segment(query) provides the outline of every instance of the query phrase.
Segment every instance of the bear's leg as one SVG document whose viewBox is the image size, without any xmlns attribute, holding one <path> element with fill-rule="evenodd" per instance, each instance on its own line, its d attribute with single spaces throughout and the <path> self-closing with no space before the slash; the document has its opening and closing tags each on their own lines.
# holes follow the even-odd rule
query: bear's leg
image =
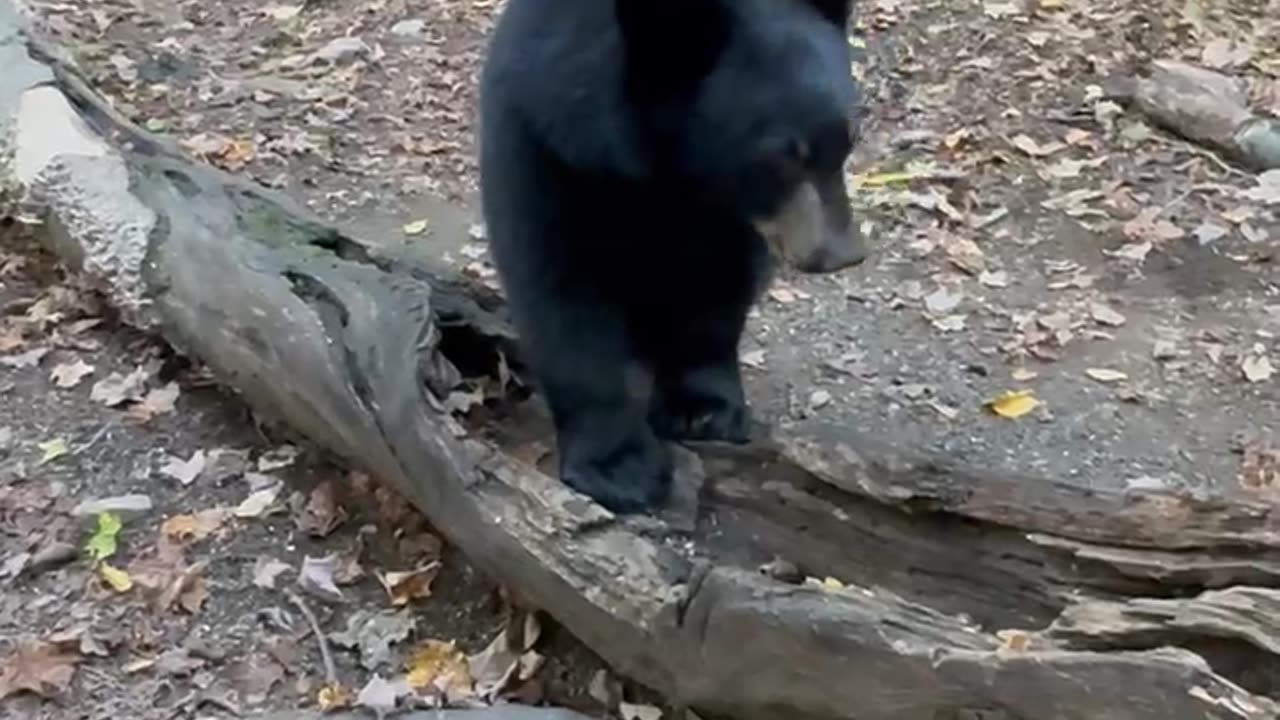
<svg viewBox="0 0 1280 720">
<path fill-rule="evenodd" d="M 675 440 L 748 442 L 751 416 L 745 400 L 738 357 L 738 345 L 753 298 L 767 271 L 763 253 L 741 258 L 739 267 L 725 267 L 725 262 L 713 272 L 695 274 L 701 279 L 691 281 L 686 301 L 673 304 L 662 322 L 653 330 L 656 384 L 650 420 L 659 436 Z"/>
<path fill-rule="evenodd" d="M 621 312 L 606 303 L 574 301 L 544 295 L 536 301 L 536 312 L 516 313 L 525 348 L 551 410 L 556 429 L 562 481 L 617 513 L 639 512 L 664 501 L 671 481 L 671 462 L 668 448 L 655 434 L 646 418 L 652 373 L 640 364 L 630 349 Z"/>
</svg>

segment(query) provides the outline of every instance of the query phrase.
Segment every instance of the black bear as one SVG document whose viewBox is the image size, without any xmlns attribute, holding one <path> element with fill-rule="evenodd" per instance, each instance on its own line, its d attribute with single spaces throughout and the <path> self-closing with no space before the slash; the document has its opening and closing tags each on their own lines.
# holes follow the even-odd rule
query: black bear
<svg viewBox="0 0 1280 720">
<path fill-rule="evenodd" d="M 482 203 L 494 259 L 523 350 L 555 420 L 561 480 L 618 513 L 639 512 L 665 500 L 672 472 L 667 440 L 748 441 L 749 421 L 738 364 L 738 343 L 750 308 L 770 278 L 771 253 L 804 272 L 830 272 L 861 262 L 866 252 L 851 217 L 842 168 L 855 140 L 851 117 L 858 101 L 846 33 L 850 0 L 509 0 L 493 34 L 481 83 L 480 158 Z"/>
</svg>

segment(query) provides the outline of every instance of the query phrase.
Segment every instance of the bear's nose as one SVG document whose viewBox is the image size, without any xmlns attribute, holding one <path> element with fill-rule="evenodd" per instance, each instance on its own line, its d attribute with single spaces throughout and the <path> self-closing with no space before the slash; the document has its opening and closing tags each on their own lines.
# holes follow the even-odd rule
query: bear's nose
<svg viewBox="0 0 1280 720">
<path fill-rule="evenodd" d="M 861 264 L 870 254 L 864 237 L 857 225 L 851 223 L 847 230 L 829 232 L 823 242 L 818 245 L 801 261 L 795 264 L 796 268 L 802 272 L 814 274 L 832 273 Z"/>
</svg>

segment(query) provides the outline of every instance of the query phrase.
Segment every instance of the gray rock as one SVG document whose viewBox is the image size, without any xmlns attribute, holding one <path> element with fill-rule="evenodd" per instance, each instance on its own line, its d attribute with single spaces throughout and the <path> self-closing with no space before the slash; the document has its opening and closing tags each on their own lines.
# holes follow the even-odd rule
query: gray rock
<svg viewBox="0 0 1280 720">
<path fill-rule="evenodd" d="M 106 512 L 112 512 L 123 515 L 134 515 L 146 513 L 154 507 L 150 496 L 138 494 L 130 494 L 82 501 L 73 511 L 73 515 L 77 517 L 86 517 L 93 516 Z"/>
</svg>

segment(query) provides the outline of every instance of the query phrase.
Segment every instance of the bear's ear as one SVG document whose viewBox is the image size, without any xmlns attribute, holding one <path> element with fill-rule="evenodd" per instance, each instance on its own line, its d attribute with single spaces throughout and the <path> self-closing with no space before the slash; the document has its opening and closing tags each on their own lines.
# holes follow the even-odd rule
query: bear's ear
<svg viewBox="0 0 1280 720">
<path fill-rule="evenodd" d="M 632 90 L 653 98 L 681 94 L 697 83 L 710 69 L 723 48 L 731 20 L 722 0 L 613 0 L 624 49 L 627 79 Z"/>
<path fill-rule="evenodd" d="M 817 10 L 820 14 L 831 22 L 842 27 L 847 24 L 851 10 L 852 0 L 806 0 L 809 4 Z"/>
</svg>

